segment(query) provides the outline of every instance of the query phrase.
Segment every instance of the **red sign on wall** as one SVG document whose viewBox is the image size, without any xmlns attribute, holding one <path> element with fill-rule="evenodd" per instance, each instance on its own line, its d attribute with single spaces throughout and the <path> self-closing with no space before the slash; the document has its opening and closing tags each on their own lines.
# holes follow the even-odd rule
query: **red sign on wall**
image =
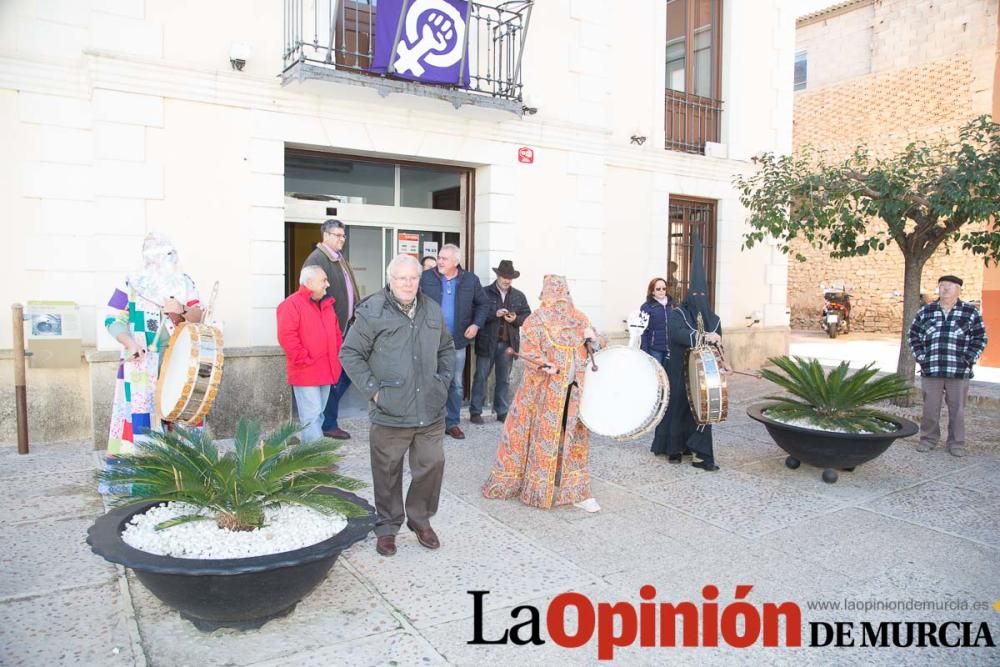
<svg viewBox="0 0 1000 667">
<path fill-rule="evenodd" d="M 534 160 L 534 152 L 532 148 L 526 147 L 520 147 L 518 150 L 518 162 L 526 164 L 532 164 Z"/>
</svg>

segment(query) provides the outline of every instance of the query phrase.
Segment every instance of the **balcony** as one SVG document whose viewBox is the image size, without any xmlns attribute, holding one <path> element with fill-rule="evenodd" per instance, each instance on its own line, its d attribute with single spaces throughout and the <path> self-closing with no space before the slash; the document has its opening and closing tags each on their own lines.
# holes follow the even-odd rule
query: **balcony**
<svg viewBox="0 0 1000 667">
<path fill-rule="evenodd" d="M 679 91 L 667 89 L 665 93 L 665 125 L 666 149 L 704 155 L 706 142 L 720 142 L 722 101 Z"/>
<path fill-rule="evenodd" d="M 442 22 L 441 3 L 424 0 L 403 0 L 398 20 L 389 22 L 377 18 L 378 0 L 284 0 L 284 37 L 282 83 L 315 79 L 377 88 L 382 96 L 395 92 L 432 97 L 448 101 L 457 108 L 464 104 L 497 108 L 521 115 L 523 84 L 521 62 L 534 0 L 514 0 L 491 4 L 468 2 L 464 18 L 456 10 Z M 417 61 L 429 62 L 436 54 L 440 59 L 445 50 L 455 55 L 451 67 L 456 73 L 450 80 L 431 83 L 414 79 L 415 73 L 425 69 Z M 380 68 L 376 30 L 378 24 L 388 28 L 386 38 L 391 47 L 383 50 L 387 65 Z M 409 69 L 405 69 L 404 55 L 410 55 Z"/>
</svg>

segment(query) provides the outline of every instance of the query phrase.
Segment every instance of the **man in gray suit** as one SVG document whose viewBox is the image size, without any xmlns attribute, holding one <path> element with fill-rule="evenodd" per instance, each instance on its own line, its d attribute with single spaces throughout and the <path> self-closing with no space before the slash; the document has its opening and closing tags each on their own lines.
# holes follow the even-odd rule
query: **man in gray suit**
<svg viewBox="0 0 1000 667">
<path fill-rule="evenodd" d="M 393 556 L 396 552 L 395 537 L 405 518 L 407 527 L 415 533 L 420 544 L 429 549 L 439 548 L 440 542 L 429 521 L 437 511 L 444 468 L 443 438 L 445 427 L 445 408 L 455 363 L 455 348 L 439 305 L 419 292 L 420 264 L 413 256 L 399 254 L 390 263 L 387 271 L 389 287 L 366 298 L 356 309 L 355 320 L 346 337 L 340 355 L 342 365 L 356 387 L 369 397 L 370 451 L 377 518 L 375 532 L 377 539 L 376 550 L 382 556 Z M 402 468 L 408 451 L 412 480 L 404 503 L 402 495 Z"/>
</svg>

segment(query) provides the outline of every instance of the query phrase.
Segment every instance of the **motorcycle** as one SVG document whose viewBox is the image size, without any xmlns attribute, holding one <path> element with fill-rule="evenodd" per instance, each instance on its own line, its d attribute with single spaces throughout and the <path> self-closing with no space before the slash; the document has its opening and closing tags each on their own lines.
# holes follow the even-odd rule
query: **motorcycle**
<svg viewBox="0 0 1000 667">
<path fill-rule="evenodd" d="M 825 304 L 822 312 L 821 321 L 822 326 L 831 338 L 836 338 L 839 333 L 850 333 L 850 313 L 851 309 L 850 296 L 845 290 L 824 290 L 824 296 Z"/>
</svg>

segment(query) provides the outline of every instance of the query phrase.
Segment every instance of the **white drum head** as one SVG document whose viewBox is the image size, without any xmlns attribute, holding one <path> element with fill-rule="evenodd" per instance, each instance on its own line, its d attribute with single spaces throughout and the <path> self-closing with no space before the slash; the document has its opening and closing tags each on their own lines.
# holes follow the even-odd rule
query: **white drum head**
<svg viewBox="0 0 1000 667">
<path fill-rule="evenodd" d="M 658 412 L 663 397 L 662 384 L 657 372 L 659 365 L 652 357 L 636 349 L 621 347 L 611 347 L 600 351 L 594 356 L 599 370 L 594 372 L 591 365 L 587 367 L 580 407 L 580 417 L 589 430 L 602 435 L 617 437 L 641 431 Z"/>
<path fill-rule="evenodd" d="M 161 392 L 159 409 L 161 417 L 165 418 L 178 407 L 182 397 L 182 392 L 186 384 L 192 359 L 192 351 L 193 341 L 196 334 L 192 327 L 181 325 L 180 329 L 170 342 L 169 357 L 160 369 Z"/>
</svg>

